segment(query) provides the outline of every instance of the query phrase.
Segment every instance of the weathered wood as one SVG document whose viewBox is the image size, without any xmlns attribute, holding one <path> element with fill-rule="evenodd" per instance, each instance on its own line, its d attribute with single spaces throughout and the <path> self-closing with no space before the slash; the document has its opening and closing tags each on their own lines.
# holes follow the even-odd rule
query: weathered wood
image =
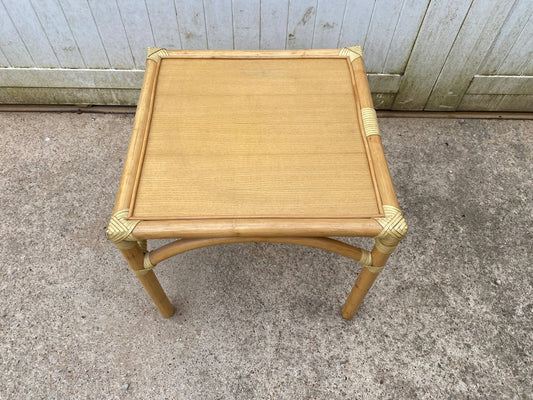
<svg viewBox="0 0 533 400">
<path fill-rule="evenodd" d="M 134 69 L 135 65 L 126 34 L 117 6 L 115 2 L 104 2 L 96 0 L 88 0 L 89 6 L 99 31 L 101 39 L 105 49 L 105 53 L 108 59 L 112 68 L 123 69 Z"/>
<path fill-rule="evenodd" d="M 510 49 L 505 58 L 498 68 L 498 74 L 506 75 L 507 74 L 533 74 L 533 44 L 532 46 L 533 38 L 533 19 L 531 17 L 515 42 Z"/>
<path fill-rule="evenodd" d="M 32 5 L 47 38 L 58 60 L 61 67 L 80 68 L 87 67 L 81 55 L 77 44 L 73 37 L 68 23 L 64 16 L 62 9 L 57 1 L 53 0 L 32 1 Z M 37 38 L 32 39 L 37 41 Z"/>
<path fill-rule="evenodd" d="M 513 112 L 527 112 L 531 113 L 533 109 L 533 95 L 495 95 L 473 94 L 468 94 L 464 96 L 458 110 L 492 111 Z"/>
<path fill-rule="evenodd" d="M 0 69 L 0 87 L 32 87 L 36 88 L 43 87 L 43 83 L 46 83 L 46 87 L 55 88 L 67 88 L 106 89 L 110 94 L 116 89 L 134 89 L 138 90 L 141 88 L 144 70 L 125 70 L 125 71 L 110 69 L 50 69 L 38 68 L 14 69 Z"/>
<path fill-rule="evenodd" d="M 166 48 L 172 48 L 181 49 L 182 47 L 178 23 L 176 6 L 174 2 L 162 2 L 158 0 L 146 0 L 146 6 L 151 30 L 153 34 L 153 42 L 155 46 Z M 142 64 L 144 67 L 144 60 L 142 60 Z M 146 55 L 143 52 L 143 57 Z"/>
<path fill-rule="evenodd" d="M 289 6 L 287 32 L 287 36 L 286 49 L 301 49 L 312 48 L 312 43 L 316 14 L 316 0 L 304 0 L 300 1 L 289 1 Z"/>
<path fill-rule="evenodd" d="M 174 3 L 176 5 L 177 17 L 182 47 L 184 49 L 207 49 L 207 34 L 203 3 L 198 1 L 191 2 L 187 0 L 175 0 Z"/>
<path fill-rule="evenodd" d="M 403 78 L 399 93 L 394 102 L 393 109 L 402 110 L 423 110 L 437 78 L 455 39 L 455 35 L 451 35 L 447 32 L 458 32 L 470 6 L 471 1 L 457 0 L 452 0 L 443 2 L 435 1 L 430 3 L 416 41 Z"/>
<path fill-rule="evenodd" d="M 516 0 L 513 8 L 509 14 L 506 22 L 503 26 L 495 39 L 490 51 L 487 54 L 484 61 L 477 72 L 479 75 L 492 75 L 502 73 L 500 67 L 507 57 L 512 47 L 517 41 L 531 17 L 533 13 L 533 2 L 530 0 Z M 518 71 L 510 71 L 510 74 L 518 75 Z M 529 45 L 525 48 L 531 48 Z"/>
<path fill-rule="evenodd" d="M 237 49 L 260 49 L 260 0 L 232 0 L 233 24 L 234 48 Z"/>
<path fill-rule="evenodd" d="M 476 72 L 505 21 L 508 13 L 514 3 L 497 0 L 474 0 L 447 58 L 425 107 L 426 110 L 444 111 L 457 109 L 466 91 L 473 76 Z"/>
<path fill-rule="evenodd" d="M 413 45 L 415 41 L 430 0 L 404 0 L 402 8 L 388 51 L 383 69 L 384 73 L 402 74 L 405 70 Z M 368 49 L 364 49 L 366 54 Z"/>
<path fill-rule="evenodd" d="M 204 0 L 204 9 L 207 34 L 207 49 L 233 49 L 234 46 L 232 4 L 232 0 Z"/>
<path fill-rule="evenodd" d="M 403 0 L 377 0 L 374 8 L 374 12 L 368 30 L 367 36 L 363 45 L 366 69 L 370 72 L 383 72 L 386 59 L 394 34 L 399 18 Z"/>
<path fill-rule="evenodd" d="M 35 64 L 11 20 L 11 19 L 2 3 L 0 6 L 0 49 L 3 58 L 1 62 L 1 67 L 30 67 L 35 65 Z"/>
<path fill-rule="evenodd" d="M 101 89 L 83 88 L 82 90 L 73 88 L 27 87 L 0 87 L 0 103 L 7 104 L 74 104 L 79 105 L 83 104 L 88 105 L 136 105 L 139 98 L 139 89 Z"/>
<path fill-rule="evenodd" d="M 286 49 L 287 34 L 288 14 L 289 0 L 261 0 L 260 41 L 260 49 Z"/>
<path fill-rule="evenodd" d="M 314 28 L 312 44 L 312 48 L 337 48 L 341 31 L 346 4 L 346 0 L 318 0 L 317 5 L 317 11 Z"/>
<path fill-rule="evenodd" d="M 100 68 L 109 68 L 110 64 L 109 60 L 104 49 L 98 28 L 93 18 L 91 11 L 87 2 L 81 2 L 78 0 L 60 0 L 61 7 L 68 22 L 68 26 L 73 35 L 77 46 L 82 56 L 85 63 L 85 68 L 95 69 Z"/>
<path fill-rule="evenodd" d="M 340 48 L 353 45 L 355 43 L 364 44 L 366 37 L 372 14 L 374 8 L 375 0 L 364 1 L 358 0 L 347 0 L 344 16 L 343 23 L 341 30 L 338 47 Z"/>
<path fill-rule="evenodd" d="M 472 81 L 466 93 L 469 94 L 493 94 L 497 95 L 501 94 L 522 95 L 529 95 L 533 94 L 533 76 L 508 76 L 494 75 L 490 76 L 476 75 Z"/>
<path fill-rule="evenodd" d="M 54 52 L 48 40 L 42 40 L 47 37 L 42 28 L 39 20 L 29 0 L 4 0 L 3 4 L 7 13 L 3 16 L 7 16 L 13 23 L 16 28 L 16 33 L 20 38 L 31 57 L 35 65 L 41 67 L 56 67 L 60 65 L 59 61 Z M 0 26 L 4 23 L 2 19 Z"/>
<path fill-rule="evenodd" d="M 146 48 L 156 46 L 152 32 L 152 24 L 157 24 L 157 21 L 151 22 L 148 17 L 148 13 L 146 7 L 145 0 L 116 0 L 117 5 L 122 23 L 127 37 L 128 45 L 134 61 L 134 65 L 137 69 L 141 68 L 145 65 L 146 53 Z"/>
<path fill-rule="evenodd" d="M 0 5 L 0 67 L 13 67 L 18 72 L 13 75 L 2 75 L 3 95 L 9 103 L 76 103 L 135 104 L 132 88 L 138 90 L 140 79 L 129 81 L 144 68 L 145 49 L 149 46 L 191 49 L 292 49 L 351 46 L 355 43 L 363 44 L 369 78 L 377 108 L 454 110 L 466 105 L 473 107 L 474 96 L 462 101 L 462 95 L 478 94 L 479 76 L 490 76 L 491 94 L 527 95 L 528 84 L 520 88 L 503 76 L 533 76 L 533 66 L 530 39 L 533 35 L 533 3 L 529 0 L 502 1 L 490 0 L 448 0 L 443 2 L 424 0 L 293 0 L 219 0 L 162 2 L 155 0 L 121 0 L 106 2 L 91 0 L 5 0 Z M 508 110 L 513 102 L 520 111 L 528 101 L 510 96 L 502 103 Z M 46 67 L 76 78 L 70 83 L 53 72 L 45 72 Z M 493 108 L 497 101 L 491 99 L 488 104 L 479 104 L 479 110 Z M 98 78 L 98 86 L 91 86 L 93 74 L 97 76 L 107 74 L 109 78 Z M 77 93 L 69 88 L 79 87 L 85 93 Z M 77 71 L 73 76 L 68 71 L 71 67 Z M 53 88 L 46 97 L 46 87 Z M 33 96 L 29 82 L 35 87 Z M 7 80 L 11 76 L 18 77 L 13 81 Z M 397 79 L 403 76 L 400 87 Z M 472 87 L 466 91 L 472 78 Z M 59 81 L 67 84 L 60 88 Z"/>
</svg>

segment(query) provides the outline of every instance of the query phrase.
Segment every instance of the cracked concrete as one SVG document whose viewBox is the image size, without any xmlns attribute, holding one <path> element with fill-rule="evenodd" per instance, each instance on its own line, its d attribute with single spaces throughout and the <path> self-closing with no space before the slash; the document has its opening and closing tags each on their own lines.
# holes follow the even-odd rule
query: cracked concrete
<svg viewBox="0 0 533 400">
<path fill-rule="evenodd" d="M 410 230 L 352 321 L 342 320 L 339 312 L 360 268 L 352 261 L 320 250 L 279 244 L 235 244 L 195 250 L 161 263 L 155 270 L 178 313 L 166 321 L 159 314 L 117 250 L 105 238 L 104 231 L 111 212 L 133 119 L 132 115 L 37 113 L 0 113 L 2 136 L 0 163 L 1 242 L 0 399 L 82 398 L 87 399 L 333 399 L 365 399 L 532 398 L 533 354 L 533 277 L 531 263 L 533 121 L 414 119 L 380 119 L 380 126 L 393 178 Z M 366 240 L 346 239 L 350 243 L 369 244 Z"/>
</svg>

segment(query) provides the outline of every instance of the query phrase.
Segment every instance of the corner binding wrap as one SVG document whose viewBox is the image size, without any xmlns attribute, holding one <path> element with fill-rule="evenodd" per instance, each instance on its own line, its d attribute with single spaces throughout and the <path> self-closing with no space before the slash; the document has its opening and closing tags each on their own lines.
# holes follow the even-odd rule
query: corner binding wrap
<svg viewBox="0 0 533 400">
<path fill-rule="evenodd" d="M 150 259 L 149 252 L 147 252 L 146 254 L 145 252 L 143 263 L 144 269 L 138 270 L 131 270 L 138 276 L 140 276 L 145 275 L 154 268 L 156 264 L 152 264 Z"/>
<path fill-rule="evenodd" d="M 154 47 L 149 47 L 147 53 L 147 60 L 151 60 L 157 62 L 164 56 L 168 56 L 168 53 L 166 49 L 162 48 Z"/>
<path fill-rule="evenodd" d="M 376 218 L 376 220 L 383 228 L 382 232 L 377 236 L 375 238 L 375 245 L 378 251 L 384 254 L 391 254 L 395 249 L 398 244 L 403 238 L 407 232 L 408 227 L 401 211 L 396 207 L 388 205 L 384 205 L 385 218 Z"/>
<path fill-rule="evenodd" d="M 362 50 L 361 46 L 354 46 L 350 47 L 345 47 L 339 51 L 339 56 L 349 57 L 351 62 L 360 57 L 362 57 Z"/>
<path fill-rule="evenodd" d="M 135 227 L 141 220 L 127 220 L 128 213 L 128 209 L 124 209 L 116 212 L 110 219 L 106 233 L 109 240 L 115 244 L 120 249 L 131 249 L 138 243 L 144 252 L 146 248 L 146 241 L 139 241 L 133 236 L 132 232 Z"/>
<path fill-rule="evenodd" d="M 361 108 L 361 113 L 364 130 L 367 137 L 374 135 L 380 136 L 380 133 L 378 125 L 376 112 L 374 108 L 369 107 Z"/>
</svg>

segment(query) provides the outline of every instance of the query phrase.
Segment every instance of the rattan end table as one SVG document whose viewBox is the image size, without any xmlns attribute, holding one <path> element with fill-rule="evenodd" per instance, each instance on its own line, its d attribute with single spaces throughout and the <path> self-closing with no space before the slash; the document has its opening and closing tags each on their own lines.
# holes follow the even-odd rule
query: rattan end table
<svg viewBox="0 0 533 400">
<path fill-rule="evenodd" d="M 338 253 L 358 261 L 363 267 L 342 309 L 342 317 L 351 319 L 388 258 L 407 231 L 407 226 L 399 208 L 383 150 L 375 112 L 371 99 L 360 46 L 337 50 L 259 51 L 183 51 L 149 48 L 145 74 L 130 142 L 114 210 L 107 231 L 108 238 L 118 247 L 164 317 L 172 316 L 174 309 L 153 272 L 154 266 L 168 258 L 192 249 L 221 244 L 241 242 L 278 242 L 314 247 Z M 375 237 L 375 246 L 370 252 L 330 238 L 330 236 Z M 147 251 L 147 239 L 177 239 L 155 250 Z"/>
</svg>

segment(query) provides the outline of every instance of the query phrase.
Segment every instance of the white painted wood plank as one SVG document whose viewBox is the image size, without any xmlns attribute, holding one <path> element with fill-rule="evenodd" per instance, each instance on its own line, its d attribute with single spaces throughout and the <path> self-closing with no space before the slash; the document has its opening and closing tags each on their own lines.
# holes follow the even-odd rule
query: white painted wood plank
<svg viewBox="0 0 533 400">
<path fill-rule="evenodd" d="M 259 49 L 260 33 L 260 0 L 233 0 L 232 4 L 233 10 L 233 19 L 234 43 L 235 49 L 248 50 L 255 50 Z"/>
<path fill-rule="evenodd" d="M 520 35 L 523 29 L 533 13 L 533 1 L 529 0 L 517 0 L 514 5 L 506 21 L 495 40 L 490 51 L 487 55 L 482 65 L 477 72 L 479 75 L 486 75 L 497 74 L 500 64 L 504 61 L 512 46 Z"/>
<path fill-rule="evenodd" d="M 4 54 L 2 49 L 0 45 L 0 67 L 10 67 L 10 63 L 9 62 Z"/>
<path fill-rule="evenodd" d="M 457 109 L 459 111 L 495 111 L 499 109 L 498 107 L 504 96 L 505 95 L 472 95 L 468 94 L 463 97 L 459 106 Z"/>
<path fill-rule="evenodd" d="M 319 0 L 318 3 L 313 39 L 313 48 L 337 48 L 339 43 L 340 33 L 344 16 L 344 12 L 346 7 L 346 0 Z"/>
<path fill-rule="evenodd" d="M 135 67 L 140 68 L 144 67 L 146 59 L 147 49 L 155 46 L 154 39 L 146 5 L 144 0 L 117 0 L 117 5 L 126 34 L 129 45 L 133 58 Z"/>
<path fill-rule="evenodd" d="M 374 13 L 368 31 L 364 46 L 365 54 L 365 66 L 368 72 L 383 72 L 386 58 L 394 33 L 399 17 L 403 2 L 403 0 L 377 0 L 374 9 Z"/>
<path fill-rule="evenodd" d="M 200 0 L 191 1 L 187 0 L 175 0 L 174 3 L 176 7 L 178 23 L 182 47 L 184 49 L 207 49 L 207 37 L 203 2 Z"/>
<path fill-rule="evenodd" d="M 261 0 L 261 15 L 260 48 L 263 49 L 285 49 L 287 40 L 287 32 L 288 14 L 289 0 Z"/>
<path fill-rule="evenodd" d="M 75 88 L 132 89 L 140 89 L 141 87 L 144 74 L 144 70 L 87 69 L 71 69 L 55 68 L 51 69 L 33 68 L 5 68 L 0 70 L 0 87 L 26 87 Z"/>
<path fill-rule="evenodd" d="M 465 17 L 471 2 L 462 0 L 450 0 L 445 2 L 434 1 L 430 3 L 415 44 L 398 94 L 393 105 L 393 109 L 423 110 L 425 105 L 440 71 L 453 44 L 456 35 Z"/>
<path fill-rule="evenodd" d="M 138 101 L 140 90 L 122 89 L 91 89 L 87 88 L 82 90 L 78 89 L 52 88 L 0 88 L 0 103 L 7 104 L 73 104 L 80 105 L 84 104 L 99 105 L 135 105 Z"/>
<path fill-rule="evenodd" d="M 157 47 L 161 47 L 169 49 L 182 49 L 176 9 L 174 2 L 163 2 L 156 0 L 146 0 L 146 5 L 148 12 L 148 16 L 151 26 L 154 39 L 154 45 Z"/>
<path fill-rule="evenodd" d="M 453 111 L 459 106 L 462 97 L 467 90 L 470 82 L 476 72 L 505 21 L 506 17 L 512 7 L 512 3 L 499 0 L 474 0 L 470 9 L 457 36 L 440 74 L 426 106 L 426 110 L 443 111 Z"/>
<path fill-rule="evenodd" d="M 31 57 L 10 18 L 6 11 L 4 5 L 0 2 L 0 46 L 7 62 L 3 62 L 3 66 L 18 67 L 27 67 L 34 66 L 34 63 Z"/>
<path fill-rule="evenodd" d="M 533 54 L 533 17 L 530 17 L 528 22 L 513 45 L 505 58 L 498 68 L 497 73 L 501 75 L 516 74 L 520 74 L 531 70 L 532 66 L 529 62 Z"/>
<path fill-rule="evenodd" d="M 459 108 L 460 111 L 490 111 L 513 112 L 533 112 L 533 95 L 490 95 L 468 94 L 464 96 L 464 97 Z"/>
<path fill-rule="evenodd" d="M 364 45 L 374 6 L 376 0 L 347 0 L 345 14 L 341 30 L 338 48 L 357 45 Z M 366 55 L 366 49 L 363 49 Z"/>
<path fill-rule="evenodd" d="M 317 0 L 290 0 L 289 5 L 289 9 L 287 30 L 288 34 L 287 39 L 287 49 L 307 49 L 312 48 L 312 41 L 316 15 Z"/>
<path fill-rule="evenodd" d="M 114 1 L 109 1 L 87 0 L 91 11 L 99 31 L 101 39 L 105 49 L 111 67 L 116 68 L 130 69 L 134 68 L 134 64 L 133 57 L 117 6 Z"/>
<path fill-rule="evenodd" d="M 369 85 L 371 92 L 378 93 L 397 93 L 399 89 L 401 80 L 401 75 L 397 74 L 367 74 Z"/>
<path fill-rule="evenodd" d="M 394 94 L 386 93 L 372 93 L 372 97 L 373 103 L 375 109 L 390 109 L 392 106 L 395 96 Z"/>
<path fill-rule="evenodd" d="M 80 52 L 85 62 L 86 67 L 91 68 L 109 68 L 110 64 L 104 49 L 101 38 L 89 8 L 88 3 L 78 0 L 60 0 L 60 4 L 66 18 L 71 31 L 77 43 Z"/>
<path fill-rule="evenodd" d="M 429 0 L 404 0 L 404 4 L 388 51 L 383 69 L 383 73 L 403 73 L 410 55 L 412 48 L 427 8 L 429 4 Z"/>
<path fill-rule="evenodd" d="M 233 29 L 232 4 L 231 0 L 204 0 L 204 6 L 207 31 L 207 41 L 208 49 L 234 49 L 234 41 Z"/>
<path fill-rule="evenodd" d="M 466 93 L 469 94 L 493 94 L 528 95 L 533 94 L 533 76 L 524 76 L 492 75 L 488 76 L 480 75 L 476 75 L 472 81 Z"/>
<path fill-rule="evenodd" d="M 39 21 L 37 18 L 29 0 L 3 0 L 6 9 L 21 38 L 24 42 L 29 53 L 30 53 L 35 65 L 45 67 L 51 67 L 58 66 L 59 62 Z"/>
<path fill-rule="evenodd" d="M 533 97 L 532 93 L 527 95 L 505 95 L 502 99 L 498 106 L 498 111 L 518 111 L 533 112 Z"/>
<path fill-rule="evenodd" d="M 78 45 L 73 37 L 72 33 L 61 8 L 57 0 L 41 0 L 32 2 L 34 10 L 40 22 L 59 61 L 59 67 L 83 68 L 86 66 L 78 48 Z"/>
</svg>

